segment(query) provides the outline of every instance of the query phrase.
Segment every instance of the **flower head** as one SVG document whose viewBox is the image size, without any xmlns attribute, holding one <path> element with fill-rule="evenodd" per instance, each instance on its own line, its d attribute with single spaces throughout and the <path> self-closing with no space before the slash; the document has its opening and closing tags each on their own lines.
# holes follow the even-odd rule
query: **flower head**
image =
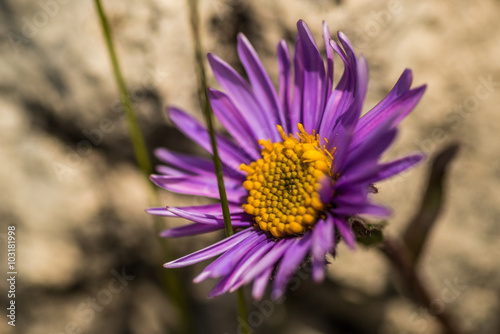
<svg viewBox="0 0 500 334">
<path fill-rule="evenodd" d="M 261 298 L 272 275 L 272 296 L 278 298 L 283 294 L 291 276 L 308 256 L 311 260 L 313 280 L 320 281 L 324 278 L 327 254 L 335 254 L 336 243 L 341 239 L 350 247 L 355 247 L 355 237 L 349 225 L 349 218 L 357 215 L 388 216 L 389 210 L 372 202 L 370 196 L 374 183 L 392 176 L 418 163 L 424 157 L 419 152 L 388 163 L 380 163 L 379 158 L 396 137 L 396 125 L 416 106 L 425 89 L 425 85 L 411 90 L 411 70 L 405 70 L 391 92 L 364 116 L 360 118 L 367 87 L 367 67 L 364 58 L 357 58 L 347 37 L 339 32 L 339 45 L 331 39 L 327 25 L 323 24 L 324 41 L 326 48 L 326 66 L 309 29 L 303 21 L 299 21 L 293 64 L 285 41 L 278 43 L 279 94 L 275 89 L 255 51 L 246 38 L 240 34 L 238 40 L 238 52 L 249 79 L 249 84 L 232 68 L 216 56 L 209 54 L 208 58 L 214 73 L 224 91 L 209 89 L 209 98 L 214 111 L 233 139 L 218 135 L 217 139 L 224 170 L 224 177 L 233 226 L 237 231 L 234 235 L 204 249 L 165 264 L 167 268 L 182 267 L 221 255 L 193 280 L 199 282 L 208 278 L 221 278 L 209 295 L 214 296 L 233 290 L 253 281 L 253 297 Z M 156 156 L 167 165 L 158 167 L 159 174 L 151 177 L 156 184 L 173 192 L 218 198 L 217 182 L 211 161 L 158 148 Z M 190 219 L 192 224 L 163 231 L 163 237 L 177 237 L 201 234 L 224 228 L 220 204 L 202 206 L 154 208 L 147 210 L 152 214 Z M 169 117 L 181 131 L 211 153 L 211 148 L 207 130 L 188 114 L 176 108 L 170 108 Z M 333 85 L 334 51 L 344 64 L 344 71 L 337 85 Z"/>
</svg>

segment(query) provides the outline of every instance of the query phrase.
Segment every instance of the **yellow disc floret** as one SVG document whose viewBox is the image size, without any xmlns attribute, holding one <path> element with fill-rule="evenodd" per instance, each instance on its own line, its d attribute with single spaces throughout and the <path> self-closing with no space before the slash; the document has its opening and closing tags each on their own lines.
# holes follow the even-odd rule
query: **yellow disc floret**
<svg viewBox="0 0 500 334">
<path fill-rule="evenodd" d="M 272 144 L 269 140 L 259 140 L 259 144 L 263 147 L 261 152 L 262 158 L 247 165 L 243 164 L 239 168 L 248 174 L 242 186 L 250 193 L 243 207 L 246 213 L 253 215 L 257 226 L 264 231 L 269 232 L 275 237 L 283 237 L 289 235 L 299 235 L 312 228 L 326 207 L 321 201 L 318 193 L 321 187 L 321 178 L 331 175 L 332 153 L 321 147 L 318 134 L 308 134 L 304 129 L 303 125 L 298 123 L 298 139 L 291 134 L 287 135 L 278 124 L 278 129 L 284 141 Z"/>
</svg>

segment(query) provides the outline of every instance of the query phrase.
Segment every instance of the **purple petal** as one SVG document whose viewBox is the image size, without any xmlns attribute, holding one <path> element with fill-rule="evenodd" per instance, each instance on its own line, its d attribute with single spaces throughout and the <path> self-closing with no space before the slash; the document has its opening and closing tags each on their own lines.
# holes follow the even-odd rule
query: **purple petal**
<svg viewBox="0 0 500 334">
<path fill-rule="evenodd" d="M 399 97 L 406 93 L 410 90 L 412 81 L 412 73 L 410 69 L 405 69 L 395 85 L 391 90 L 388 95 L 365 115 L 362 117 L 366 120 L 360 120 L 360 126 L 365 122 L 369 122 L 375 118 L 377 114 L 378 114 L 382 111 L 395 100 Z"/>
<path fill-rule="evenodd" d="M 303 123 L 302 106 L 303 101 L 304 79 L 304 67 L 302 53 L 302 44 L 298 35 L 297 38 L 295 47 L 294 62 L 294 82 L 293 93 L 290 116 L 290 127 L 292 134 L 298 131 L 297 123 Z"/>
<path fill-rule="evenodd" d="M 374 108 L 375 110 L 379 108 L 383 109 L 387 105 L 391 103 L 395 99 L 402 95 L 410 90 L 412 82 L 412 71 L 409 69 L 405 69 L 396 83 L 387 96 Z"/>
<path fill-rule="evenodd" d="M 366 62 L 363 57 L 356 59 L 354 51 L 350 42 L 343 33 L 339 32 L 338 37 L 343 49 L 331 39 L 330 43 L 331 47 L 339 54 L 344 63 L 345 69 L 342 77 L 334 92 L 341 95 L 341 99 L 335 98 L 334 101 L 339 100 L 332 119 L 327 124 L 328 129 L 332 130 L 332 125 L 337 123 L 338 118 L 345 114 L 346 122 L 345 126 L 350 127 L 352 123 L 358 123 L 367 88 L 368 78 L 368 70 Z"/>
<path fill-rule="evenodd" d="M 176 238 L 180 237 L 197 235 L 215 231 L 225 228 L 223 224 L 219 225 L 211 225 L 196 223 L 192 224 L 179 227 L 168 229 L 161 232 L 159 234 L 160 237 L 171 238 Z"/>
<path fill-rule="evenodd" d="M 330 96 L 333 85 L 334 65 L 334 55 L 333 50 L 330 45 L 331 36 L 329 30 L 327 23 L 323 20 L 323 35 L 327 59 L 327 66 L 325 91 L 325 95 L 327 98 Z"/>
<path fill-rule="evenodd" d="M 338 207 L 347 206 L 363 205 L 369 202 L 368 197 L 368 193 L 367 189 L 370 184 L 366 184 L 362 187 L 357 185 L 350 187 L 347 186 L 338 190 L 336 189 L 336 193 L 334 201 Z"/>
<path fill-rule="evenodd" d="M 156 171 L 161 174 L 171 176 L 180 176 L 193 175 L 192 172 L 185 171 L 170 167 L 162 165 L 158 165 L 157 167 L 156 165 Z"/>
<path fill-rule="evenodd" d="M 221 215 L 210 215 L 198 213 L 194 213 L 181 208 L 171 207 L 167 207 L 167 210 L 171 211 L 175 216 L 187 219 L 198 223 L 216 225 L 224 225 L 223 218 Z M 244 212 L 239 214 L 231 214 L 231 219 L 233 226 L 239 227 L 243 226 L 245 227 L 254 223 L 252 217 Z"/>
<path fill-rule="evenodd" d="M 339 115 L 343 113 L 344 109 L 340 108 L 341 102 L 344 104 L 346 99 L 352 100 L 352 93 L 338 87 L 341 85 L 342 81 L 346 81 L 345 79 L 347 75 L 345 71 L 341 81 L 337 86 L 333 93 L 330 94 L 327 101 L 320 126 L 319 132 L 320 138 L 328 137 L 330 136 L 338 121 Z M 333 144 L 329 149 L 333 148 Z"/>
<path fill-rule="evenodd" d="M 200 206 L 176 207 L 176 209 L 180 209 L 189 212 L 197 214 L 202 214 L 218 216 L 222 217 L 222 211 L 220 202 L 219 203 Z M 177 216 L 174 214 L 165 207 L 160 207 L 158 208 L 150 208 L 146 209 L 147 213 L 155 215 L 171 217 Z M 229 203 L 229 209 L 231 214 L 243 213 L 244 209 L 239 205 Z M 170 210 L 174 207 L 169 207 Z"/>
<path fill-rule="evenodd" d="M 342 95 L 347 98 L 343 101 L 339 101 L 339 106 L 347 102 L 352 99 L 351 103 L 344 113 L 339 117 L 339 121 L 334 129 L 333 133 L 336 137 L 328 139 L 336 146 L 334 163 L 332 165 L 332 170 L 338 170 L 343 163 L 353 139 L 355 129 L 360 117 L 363 104 L 367 89 L 367 68 L 365 59 L 361 57 L 353 66 L 357 67 L 356 73 L 353 73 L 355 87 L 351 97 L 349 93 Z"/>
<path fill-rule="evenodd" d="M 388 130 L 392 121 L 390 119 L 377 129 L 370 134 L 363 143 L 351 151 L 339 171 L 341 174 L 345 173 L 352 172 L 361 167 L 366 168 L 364 164 L 366 161 L 369 165 L 371 161 L 375 165 L 382 153 L 388 148 L 395 138 L 397 133 L 397 129 Z"/>
<path fill-rule="evenodd" d="M 192 156 L 171 151 L 164 148 L 160 148 L 155 150 L 155 156 L 161 161 L 182 171 L 185 171 L 192 174 L 214 174 L 215 170 L 212 161 L 210 160 Z"/>
<path fill-rule="evenodd" d="M 312 277 L 316 282 L 320 282 L 324 279 L 326 262 L 325 256 L 328 252 L 332 252 L 334 247 L 334 222 L 332 217 L 329 214 L 326 219 L 318 221 L 314 227 L 312 234 L 312 247 L 311 251 L 312 257 Z"/>
<path fill-rule="evenodd" d="M 332 164 L 332 172 L 335 174 L 340 170 L 345 158 L 352 139 L 353 133 L 360 116 L 367 85 L 367 69 L 365 59 L 361 58 L 357 61 L 349 41 L 342 33 L 339 33 L 339 38 L 344 49 L 343 51 L 333 40 L 330 44 L 341 57 L 345 64 L 345 70 L 341 80 L 328 101 L 325 113 L 326 118 L 323 119 L 320 129 L 320 136 L 328 139 L 327 149 L 332 150 L 335 146 L 334 157 Z M 334 110 L 330 109 L 334 106 Z"/>
<path fill-rule="evenodd" d="M 273 141 L 279 141 L 280 137 L 276 127 L 278 123 L 271 111 L 263 110 L 247 83 L 243 80 L 239 74 L 226 63 L 216 56 L 212 54 L 208 54 L 208 59 L 217 80 L 236 107 L 240 110 L 242 115 L 250 127 L 255 131 L 258 138 L 263 139 L 270 139 Z"/>
<path fill-rule="evenodd" d="M 258 101 L 267 112 L 272 114 L 276 124 L 285 124 L 285 119 L 283 111 L 274 87 L 257 54 L 253 47 L 245 36 L 241 32 L 238 36 L 238 53 L 241 61 L 245 69 L 256 97 Z"/>
<path fill-rule="evenodd" d="M 219 192 L 217 182 L 215 175 L 210 177 L 192 176 L 179 177 L 175 176 L 151 175 L 150 178 L 156 185 L 171 191 L 184 194 L 209 197 L 219 199 Z M 237 182 L 225 178 L 225 188 L 228 201 L 235 203 L 242 203 L 249 193 Z"/>
<path fill-rule="evenodd" d="M 292 131 L 290 124 L 291 119 L 290 118 L 291 108 L 290 106 L 292 94 L 291 73 L 291 62 L 289 53 L 288 48 L 286 43 L 283 39 L 278 45 L 277 55 L 279 71 L 279 79 L 280 99 L 284 113 L 285 117 L 283 125 L 281 124 L 286 134 L 287 133 L 291 133 Z"/>
<path fill-rule="evenodd" d="M 347 246 L 348 246 L 352 249 L 354 249 L 356 245 L 355 238 L 353 231 L 351 229 L 347 220 L 336 217 L 333 217 L 334 223 L 336 228 L 340 233 L 340 234 Z"/>
<path fill-rule="evenodd" d="M 223 253 L 229 249 L 236 245 L 249 236 L 252 232 L 254 228 L 249 228 L 224 239 L 217 243 L 196 252 L 183 257 L 178 259 L 164 264 L 164 268 L 176 268 L 188 266 L 216 256 Z"/>
<path fill-rule="evenodd" d="M 393 176 L 400 173 L 409 168 L 414 166 L 422 161 L 425 157 L 425 155 L 421 153 L 417 153 L 405 157 L 382 165 L 381 169 L 375 177 L 373 183 Z"/>
<path fill-rule="evenodd" d="M 322 203 L 329 203 L 331 200 L 334 194 L 334 185 L 332 181 L 331 177 L 327 176 L 320 178 L 320 183 L 321 185 L 319 193 L 319 196 Z"/>
<path fill-rule="evenodd" d="M 356 128 L 352 146 L 354 148 L 358 146 L 376 128 L 389 119 L 393 120 L 390 128 L 394 128 L 407 116 L 420 100 L 425 90 L 426 86 L 422 86 L 405 93 L 382 108 L 374 108 L 364 116 L 360 120 Z"/>
<path fill-rule="evenodd" d="M 350 62 L 355 65 L 356 72 L 355 73 L 356 95 L 355 97 L 361 108 L 365 98 L 367 90 L 368 80 L 368 67 L 366 61 L 366 59 L 362 56 L 357 59 L 356 58 L 353 46 L 347 36 L 341 32 L 338 32 L 339 41 L 340 41 L 347 55 L 350 59 Z M 358 114 L 356 120 L 356 124 L 359 120 L 360 114 Z M 358 112 L 361 113 L 361 110 Z"/>
<path fill-rule="evenodd" d="M 348 63 L 348 61 L 343 53 L 341 53 L 341 58 L 344 62 L 345 69 L 341 78 L 334 91 L 329 95 L 319 129 L 319 134 L 321 138 L 330 136 L 338 121 L 340 116 L 346 111 L 353 100 L 353 91 L 352 84 L 354 80 L 351 69 L 353 65 Z M 335 42 L 331 39 L 330 44 L 331 47 L 335 46 L 335 49 L 338 53 L 340 49 Z M 331 145 L 330 150 L 335 145 Z"/>
<path fill-rule="evenodd" d="M 362 187 L 366 189 L 368 185 L 374 183 L 376 178 L 382 167 L 375 162 L 371 160 L 362 161 L 353 168 L 342 175 L 340 177 L 337 181 L 334 186 L 337 195 L 345 189 L 356 187 Z"/>
<path fill-rule="evenodd" d="M 260 158 L 260 148 L 258 144 L 258 138 L 246 122 L 238 109 L 234 105 L 227 95 L 219 91 L 213 89 L 209 89 L 208 92 L 211 105 L 217 117 L 223 125 L 240 146 L 240 147 L 244 149 L 249 156 L 256 160 Z"/>
<path fill-rule="evenodd" d="M 425 156 L 421 153 L 416 153 L 409 156 L 384 164 L 374 164 L 374 162 L 369 160 L 359 163 L 353 168 L 349 170 L 338 179 L 334 186 L 336 191 L 337 196 L 345 190 L 353 187 L 363 187 L 364 190 L 369 185 L 393 176 L 400 173 L 409 168 L 414 166 L 423 160 Z"/>
<path fill-rule="evenodd" d="M 267 239 L 255 246 L 255 251 L 249 253 L 242 259 L 240 261 L 229 276 L 227 276 L 223 279 L 210 291 L 209 296 L 214 297 L 222 294 L 234 288 L 238 283 L 238 287 L 242 285 L 238 282 L 240 282 L 242 277 L 257 263 L 260 261 L 261 257 L 269 251 L 275 244 L 271 239 Z"/>
<path fill-rule="evenodd" d="M 286 286 L 310 249 L 312 241 L 312 232 L 308 232 L 300 239 L 295 239 L 294 243 L 289 246 L 280 263 L 273 284 L 272 298 L 279 299 L 284 294 Z"/>
<path fill-rule="evenodd" d="M 192 282 L 198 283 L 210 277 L 215 278 L 224 276 L 230 273 L 238 262 L 260 243 L 267 239 L 266 234 L 256 232 L 241 242 L 238 246 L 234 247 L 222 255 L 205 268 Z"/>
<path fill-rule="evenodd" d="M 307 132 L 311 133 L 313 129 L 318 130 L 317 125 L 321 119 L 324 106 L 325 95 L 326 91 L 325 86 L 325 80 L 326 76 L 323 61 L 312 35 L 309 29 L 303 20 L 299 20 L 297 24 L 299 40 L 301 44 L 299 55 L 302 59 L 303 69 L 303 84 L 302 91 L 297 93 L 302 93 L 302 118 L 304 127 Z"/>
<path fill-rule="evenodd" d="M 270 280 L 271 275 L 273 271 L 273 267 L 270 267 L 262 273 L 255 279 L 252 290 L 252 295 L 255 300 L 261 300 L 267 286 Z"/>
<path fill-rule="evenodd" d="M 410 89 L 412 81 L 412 73 L 410 69 L 405 69 L 395 85 L 391 90 L 387 96 L 366 114 L 361 118 L 358 125 L 356 130 L 363 127 L 368 123 L 369 123 L 377 118 L 377 116 L 384 112 L 384 110 L 398 98 L 403 95 L 407 93 Z"/>
<path fill-rule="evenodd" d="M 291 243 L 290 239 L 282 239 L 277 242 L 273 242 L 273 246 L 260 256 L 260 259 L 241 274 L 237 276 L 235 275 L 233 279 L 233 283 L 229 291 L 234 292 L 244 284 L 249 283 L 266 270 L 270 268 L 273 268 L 276 263 L 282 256 L 286 249 L 287 245 Z"/>
<path fill-rule="evenodd" d="M 146 209 L 146 212 L 149 214 L 160 216 L 170 217 L 174 217 L 175 215 L 169 211 L 164 207 L 153 207 L 155 208 L 150 208 Z"/>
<path fill-rule="evenodd" d="M 357 63 L 357 91 L 358 95 L 356 97 L 360 105 L 360 111 L 356 120 L 356 127 L 361 115 L 361 110 L 363 106 L 365 100 L 368 87 L 368 65 L 366 59 L 362 56 L 360 56 Z"/>
<path fill-rule="evenodd" d="M 205 127 L 201 125 L 198 121 L 181 110 L 176 108 L 169 108 L 169 116 L 173 123 L 187 136 L 196 142 L 206 150 L 212 154 L 212 149 L 208 133 Z M 223 136 L 217 135 L 218 150 L 220 155 L 221 161 L 226 165 L 232 168 L 236 172 L 241 174 L 244 173 L 239 170 L 241 163 L 249 164 L 252 160 L 244 151 L 229 140 Z"/>
<path fill-rule="evenodd" d="M 271 250 L 269 250 L 265 256 L 261 258 L 259 262 L 250 269 L 245 275 L 241 281 L 240 286 L 251 281 L 256 277 L 269 268 L 274 266 L 284 254 L 290 245 L 292 245 L 294 239 L 280 239 L 274 246 Z M 232 287 L 230 291 L 234 291 L 240 285 L 236 284 L 236 285 Z"/>
<path fill-rule="evenodd" d="M 364 203 L 366 204 L 355 205 L 343 204 L 338 207 L 331 210 L 333 212 L 338 215 L 352 216 L 353 215 L 366 215 L 380 217 L 388 217 L 391 215 L 391 211 L 387 208 L 382 206 L 370 203 Z"/>
<path fill-rule="evenodd" d="M 329 144 L 336 149 L 333 152 L 333 159 L 331 167 L 332 176 L 340 172 L 344 163 L 352 137 L 353 128 L 349 121 L 348 112 L 341 116 L 337 125 L 328 140 Z"/>
</svg>

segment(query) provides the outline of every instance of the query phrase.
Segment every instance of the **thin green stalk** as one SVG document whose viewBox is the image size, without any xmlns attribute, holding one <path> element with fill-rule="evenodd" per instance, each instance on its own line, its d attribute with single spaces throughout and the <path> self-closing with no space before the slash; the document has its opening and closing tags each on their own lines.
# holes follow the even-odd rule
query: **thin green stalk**
<svg viewBox="0 0 500 334">
<path fill-rule="evenodd" d="M 232 226 L 228 202 L 224 183 L 222 167 L 218 151 L 217 143 L 213 123 L 213 112 L 210 105 L 208 95 L 208 87 L 204 62 L 199 26 L 198 4 L 198 0 L 188 0 L 190 20 L 195 49 L 195 56 L 197 73 L 199 85 L 198 92 L 201 104 L 203 108 L 203 112 L 210 138 L 213 156 L 213 160 L 215 168 L 222 209 L 226 237 L 233 235 L 234 231 Z M 247 314 L 245 298 L 242 288 L 236 292 L 239 315 L 246 325 L 247 320 Z M 249 333 L 248 329 L 245 325 L 244 333 Z"/>
<path fill-rule="evenodd" d="M 124 108 L 135 156 L 140 169 L 146 180 L 148 191 L 150 205 L 154 206 L 158 206 L 158 196 L 153 186 L 149 180 L 149 175 L 153 172 L 151 161 L 148 155 L 146 144 L 138 123 L 138 119 L 134 110 L 130 96 L 122 74 L 117 55 L 114 48 L 109 24 L 100 0 L 94 0 L 96 7 L 113 70 L 113 74 L 119 91 L 121 102 Z M 183 332 L 188 333 L 193 332 L 193 322 L 190 317 L 189 306 L 189 301 L 187 297 L 187 293 L 181 279 L 177 273 L 173 271 L 162 270 L 159 274 L 161 283 L 166 292 L 176 304 L 178 309 L 181 314 L 183 322 Z M 174 252 L 170 249 L 170 246 L 163 238 L 160 242 L 162 254 L 173 255 Z M 161 223 L 158 217 L 154 216 L 155 229 L 158 233 L 161 229 Z"/>
<path fill-rule="evenodd" d="M 250 330 L 248 322 L 248 313 L 245 298 L 244 292 L 242 288 L 241 288 L 236 291 L 238 310 L 239 315 L 243 322 L 242 323 L 242 332 L 246 334 L 250 332 Z"/>
<path fill-rule="evenodd" d="M 119 63 L 112 40 L 110 28 L 100 0 L 95 0 L 96 5 L 105 40 L 110 59 L 113 69 L 114 76 L 120 93 L 120 98 L 124 108 L 133 146 L 134 152 L 139 166 L 144 175 L 148 178 L 152 171 L 152 166 L 147 151 L 144 139 L 141 132 L 136 115 L 133 109 L 131 99 L 121 72 Z"/>
<path fill-rule="evenodd" d="M 195 56 L 199 85 L 198 90 L 199 96 L 208 130 L 213 154 L 213 162 L 215 167 L 224 221 L 226 236 L 230 236 L 234 233 L 233 231 L 228 203 L 224 182 L 221 162 L 219 156 L 217 143 L 213 123 L 213 113 L 209 101 L 207 92 L 208 88 L 200 35 L 199 30 L 199 21 L 197 0 L 189 0 L 191 25 L 195 48 Z"/>
</svg>

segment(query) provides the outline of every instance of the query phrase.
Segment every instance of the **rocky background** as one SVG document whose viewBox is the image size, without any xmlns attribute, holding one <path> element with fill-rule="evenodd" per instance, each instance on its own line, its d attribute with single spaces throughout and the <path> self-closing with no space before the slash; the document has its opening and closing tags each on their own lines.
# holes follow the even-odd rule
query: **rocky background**
<svg viewBox="0 0 500 334">
<path fill-rule="evenodd" d="M 254 306 L 254 333 L 437 333 L 440 327 L 433 315 L 446 309 L 468 333 L 500 334 L 500 224 L 500 125 L 500 48 L 499 1 L 417 1 L 401 0 L 383 1 L 201 0 L 202 36 L 205 50 L 216 53 L 240 70 L 236 53 L 236 34 L 243 31 L 258 51 L 274 81 L 277 76 L 275 53 L 277 41 L 283 37 L 293 46 L 296 21 L 301 18 L 307 22 L 317 40 L 321 42 L 321 21 L 326 19 L 332 32 L 340 29 L 350 37 L 358 53 L 367 57 L 370 68 L 370 84 L 365 106 L 367 110 L 385 96 L 406 66 L 413 69 L 415 85 L 428 83 L 428 90 L 415 112 L 401 124 L 401 132 L 387 159 L 418 149 L 432 156 L 450 142 L 459 141 L 462 148 L 448 170 L 444 207 L 425 249 L 420 269 L 435 298 L 428 310 L 414 305 L 399 289 L 388 289 L 393 275 L 385 258 L 377 250 L 360 248 L 353 253 L 341 244 L 337 257 L 330 266 L 328 280 L 319 287 L 304 279 L 284 304 L 272 304 L 268 299 Z M 164 271 L 160 265 L 173 257 L 162 254 L 152 219 L 144 213 L 148 198 L 144 180 L 136 166 L 94 5 L 91 1 L 61 0 L 0 0 L 0 237 L 2 278 L 6 274 L 7 225 L 17 227 L 17 327 L 8 326 L 4 313 L 8 302 L 6 279 L 0 280 L 1 333 L 176 333 L 182 321 L 173 304 L 163 293 Z M 121 63 L 150 150 L 160 146 L 201 155 L 202 150 L 180 134 L 164 116 L 165 105 L 180 106 L 201 119 L 193 65 L 193 47 L 185 1 L 103 1 L 109 17 Z M 190 281 L 203 266 L 175 271 L 186 283 L 190 300 L 192 330 L 199 333 L 239 333 L 233 294 L 212 300 L 205 298 L 213 282 L 194 285 Z M 419 207 L 429 167 L 429 162 L 380 186 L 379 200 L 395 209 L 385 233 L 398 236 Z M 188 253 L 222 237 L 214 234 L 201 237 L 173 240 L 168 244 L 179 254 Z M 162 204 L 190 205 L 204 201 L 161 191 Z M 164 227 L 183 222 L 163 220 Z"/>
</svg>

